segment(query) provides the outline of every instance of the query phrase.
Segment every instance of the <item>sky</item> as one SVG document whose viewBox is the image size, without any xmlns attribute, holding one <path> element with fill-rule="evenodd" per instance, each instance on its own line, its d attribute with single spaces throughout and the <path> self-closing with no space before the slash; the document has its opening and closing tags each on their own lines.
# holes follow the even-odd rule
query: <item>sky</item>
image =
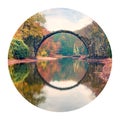
<svg viewBox="0 0 120 120">
<path fill-rule="evenodd" d="M 55 9 L 50 9 L 42 12 L 42 14 L 44 14 L 46 20 L 45 27 L 50 31 L 63 30 L 68 30 L 72 31 L 79 30 L 88 25 L 92 23 L 93 20 L 87 16 L 86 16 L 79 12 L 74 10 L 62 8 L 57 9 L 59 8 Z"/>
</svg>

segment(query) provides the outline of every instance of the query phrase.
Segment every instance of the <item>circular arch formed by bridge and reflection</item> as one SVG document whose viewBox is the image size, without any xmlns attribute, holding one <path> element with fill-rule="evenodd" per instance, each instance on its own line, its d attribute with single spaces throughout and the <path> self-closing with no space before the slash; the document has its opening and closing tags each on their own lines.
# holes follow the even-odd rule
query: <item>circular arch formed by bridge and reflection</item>
<svg viewBox="0 0 120 120">
<path fill-rule="evenodd" d="M 83 43 L 85 46 L 87 50 L 88 55 L 89 53 L 88 47 L 89 48 L 85 39 L 82 37 L 80 35 L 68 30 L 59 30 L 48 34 L 44 36 L 43 37 L 39 44 L 38 45 L 35 51 L 35 56 L 36 56 L 39 49 L 43 42 L 48 38 L 56 34 L 61 33 L 67 33 L 73 35 L 78 38 L 82 43 L 83 41 Z"/>
<path fill-rule="evenodd" d="M 36 47 L 36 51 L 35 55 L 37 55 L 37 52 L 44 41 L 48 38 L 56 34 L 61 33 L 67 33 L 73 35 L 79 39 L 85 46 L 87 50 L 88 55 L 89 54 L 87 42 L 86 44 L 85 39 L 83 39 L 80 35 L 75 33 L 71 31 L 65 30 L 59 30 L 54 32 L 53 32 L 44 36 L 43 37 L 39 44 L 38 45 L 37 49 Z M 82 79 L 80 80 L 74 85 L 67 87 L 58 87 L 51 84 L 44 79 L 40 73 L 39 74 L 40 77 L 45 84 L 52 88 L 60 90 L 68 90 L 76 87 L 79 86 L 79 85 L 86 75 L 87 71 L 86 72 Z M 36 66 L 37 68 L 37 65 Z"/>
</svg>

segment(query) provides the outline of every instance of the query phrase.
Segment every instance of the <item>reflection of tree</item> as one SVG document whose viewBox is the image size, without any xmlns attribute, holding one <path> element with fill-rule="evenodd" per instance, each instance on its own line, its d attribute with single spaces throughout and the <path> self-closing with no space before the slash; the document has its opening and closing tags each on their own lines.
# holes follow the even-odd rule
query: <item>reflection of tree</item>
<svg viewBox="0 0 120 120">
<path fill-rule="evenodd" d="M 77 59 L 73 64 L 74 73 L 75 72 L 77 72 L 79 68 L 79 61 Z"/>
<path fill-rule="evenodd" d="M 29 68 L 28 64 L 16 64 L 14 65 L 9 67 L 10 72 L 12 80 L 15 82 L 21 81 L 25 81 L 23 80 L 28 76 L 29 72 Z"/>
<path fill-rule="evenodd" d="M 38 66 L 39 68 L 39 66 L 44 70 L 46 70 L 47 69 L 48 61 L 39 61 Z"/>
<path fill-rule="evenodd" d="M 41 91 L 44 86 L 44 84 L 41 79 L 38 72 L 37 71 L 36 66 L 33 62 L 33 64 L 25 64 L 17 65 L 17 64 L 11 67 L 10 66 L 10 71 L 13 71 L 14 69 L 14 72 L 10 72 L 12 78 L 16 87 L 18 90 L 23 96 L 25 98 L 30 102 L 35 105 L 39 105 L 38 104 L 45 101 L 45 97 L 43 91 L 41 94 Z M 35 97 L 37 96 L 39 95 L 39 97 Z M 27 70 L 27 72 L 24 71 Z M 22 73 L 25 72 L 24 74 Z M 19 75 L 20 77 L 17 76 Z M 21 80 L 22 77 L 22 82 Z"/>
<path fill-rule="evenodd" d="M 81 61 L 68 58 L 64 58 L 66 59 L 61 59 L 60 58 L 59 63 L 61 67 L 60 72 L 56 73 L 57 74 L 53 77 L 56 79 L 61 80 L 61 79 L 66 80 L 74 80 L 78 81 L 81 80 L 81 79 L 85 74 L 88 67 L 88 64 L 84 62 Z"/>
<path fill-rule="evenodd" d="M 101 79 L 99 77 L 96 73 L 100 73 L 102 71 L 103 65 L 104 64 L 93 63 L 95 64 L 89 64 L 89 68 L 87 73 L 85 77 L 81 82 L 83 84 L 84 84 L 92 90 L 96 95 L 96 96 L 101 92 L 104 87 L 106 83 Z"/>
<path fill-rule="evenodd" d="M 41 75 L 47 82 L 51 81 L 51 80 L 53 77 L 55 73 L 60 71 L 60 66 L 58 62 L 59 61 L 39 61 L 37 64 L 37 66 L 38 70 Z"/>
<path fill-rule="evenodd" d="M 48 82 L 50 82 L 52 80 L 75 80 L 79 81 L 84 75 L 85 74 L 88 67 L 87 63 L 77 60 L 74 60 L 69 58 L 65 58 L 63 59 L 56 60 L 54 61 L 41 61 L 37 64 L 38 70 L 42 77 Z M 43 62 L 46 62 L 46 65 L 45 63 Z M 44 63 L 44 66 L 43 64 Z"/>
<path fill-rule="evenodd" d="M 43 84 L 42 79 L 41 79 L 37 70 L 37 68 L 35 64 L 36 63 L 31 63 L 29 67 L 29 72 L 30 70 L 29 76 L 24 80 L 30 85 L 39 84 Z"/>
<path fill-rule="evenodd" d="M 30 102 L 35 105 L 39 105 L 38 104 L 45 101 L 45 96 L 37 97 L 36 99 L 35 95 L 37 95 L 41 93 L 41 89 L 42 89 L 44 85 L 42 84 L 34 84 L 30 85 L 30 84 L 24 81 L 25 82 L 15 83 L 15 85 L 18 90 L 23 96 L 25 98 Z"/>
</svg>

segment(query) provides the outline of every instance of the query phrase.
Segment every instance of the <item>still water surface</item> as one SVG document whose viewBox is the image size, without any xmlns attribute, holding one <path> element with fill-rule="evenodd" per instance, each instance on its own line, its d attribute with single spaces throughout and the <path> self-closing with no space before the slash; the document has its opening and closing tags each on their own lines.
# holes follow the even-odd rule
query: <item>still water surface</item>
<svg viewBox="0 0 120 120">
<path fill-rule="evenodd" d="M 33 104 L 41 108 L 53 111 L 68 111 L 76 109 L 81 107 L 87 104 L 91 101 L 101 92 L 104 87 L 106 83 L 99 77 L 99 73 L 102 71 L 103 65 L 104 64 L 98 63 L 87 63 L 86 61 L 76 60 L 78 59 L 63 58 L 65 59 L 53 60 L 45 60 L 39 61 L 35 63 L 30 63 L 24 64 L 26 63 L 11 65 L 13 66 L 9 66 L 11 76 L 14 83 L 19 92 L 23 95 L 23 97 Z"/>
</svg>

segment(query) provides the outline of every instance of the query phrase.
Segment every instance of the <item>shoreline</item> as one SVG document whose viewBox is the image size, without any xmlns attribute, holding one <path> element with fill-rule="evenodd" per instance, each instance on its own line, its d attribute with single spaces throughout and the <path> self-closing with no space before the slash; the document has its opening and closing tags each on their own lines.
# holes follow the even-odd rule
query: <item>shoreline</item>
<svg viewBox="0 0 120 120">
<path fill-rule="evenodd" d="M 56 60 L 60 58 L 54 57 L 39 57 L 41 56 L 35 58 L 38 60 L 45 60 L 43 61 L 48 60 Z"/>
<path fill-rule="evenodd" d="M 22 59 L 23 60 L 19 59 L 8 59 L 8 65 L 18 64 L 19 63 L 27 63 L 36 62 L 40 60 L 46 61 L 49 60 L 55 60 L 64 58 L 68 58 L 64 56 L 63 57 L 59 56 L 61 57 L 37 57 L 34 59 L 30 58 Z M 96 59 L 89 59 L 91 58 L 85 60 L 90 63 L 94 62 L 92 63 L 96 62 L 103 63 L 103 64 L 112 63 L 112 59 L 110 58 Z M 80 59 L 78 58 L 78 60 L 82 60 Z M 83 58 L 83 60 L 84 60 L 84 59 Z"/>
<path fill-rule="evenodd" d="M 108 62 L 112 62 L 112 58 L 105 58 L 95 59 L 89 58 L 85 60 L 90 63 L 94 62 L 92 63 L 96 62 L 103 63 L 104 64 Z"/>
<path fill-rule="evenodd" d="M 8 65 L 10 66 L 11 65 L 23 63 L 29 63 L 36 62 L 40 60 L 46 61 L 49 60 L 56 60 L 60 58 L 50 57 L 38 57 L 34 59 L 30 58 L 20 59 L 8 59 Z"/>
<path fill-rule="evenodd" d="M 27 63 L 36 62 L 37 60 L 38 59 L 33 59 L 27 58 L 22 60 L 18 59 L 8 59 L 8 65 L 10 66 L 16 64 L 23 63 Z"/>
<path fill-rule="evenodd" d="M 110 58 L 104 58 L 102 59 L 87 59 L 86 61 L 90 63 L 95 63 L 96 62 L 105 64 L 104 65 L 102 70 L 99 74 L 97 73 L 100 78 L 103 79 L 104 82 L 107 82 L 109 78 L 110 73 L 112 66 L 112 59 Z M 61 59 L 61 57 L 57 58 L 53 57 L 37 57 L 36 59 L 32 59 L 28 58 L 22 60 L 18 59 L 8 59 L 8 65 L 11 66 L 15 64 L 26 63 L 31 63 L 36 62 L 41 60 L 42 61 L 49 61 L 47 60 L 51 61 Z"/>
</svg>

